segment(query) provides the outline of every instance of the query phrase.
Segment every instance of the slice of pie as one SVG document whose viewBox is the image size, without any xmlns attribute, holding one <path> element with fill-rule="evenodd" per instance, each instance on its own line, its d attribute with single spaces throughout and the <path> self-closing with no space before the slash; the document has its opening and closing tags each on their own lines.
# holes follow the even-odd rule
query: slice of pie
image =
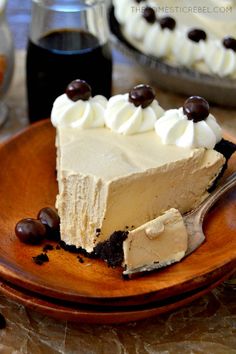
<svg viewBox="0 0 236 354">
<path fill-rule="evenodd" d="M 152 90 L 149 86 L 139 85 L 128 94 L 113 96 L 107 104 L 104 98 L 99 96 L 73 101 L 68 93 L 61 96 L 55 101 L 52 113 L 52 121 L 57 129 L 57 165 L 59 192 L 57 199 L 57 206 L 61 222 L 61 238 L 65 245 L 82 249 L 89 254 L 116 232 L 126 236 L 122 239 L 123 257 L 127 272 L 132 272 L 137 269 L 151 270 L 154 264 L 165 265 L 181 259 L 184 255 L 187 248 L 186 241 L 186 232 L 180 215 L 192 210 L 208 196 L 211 187 L 225 164 L 225 156 L 213 148 L 221 139 L 221 131 L 214 117 L 209 114 L 209 107 L 206 101 L 200 98 L 190 98 L 182 109 L 164 112 L 156 100 Z M 163 232 L 157 237 L 146 237 L 147 230 L 157 229 L 160 224 Z M 139 262 L 138 244 L 145 244 L 145 240 L 149 240 L 145 247 L 144 261 Z M 77 79 L 76 89 L 86 84 Z M 163 229 L 163 219 L 168 226 Z"/>
<path fill-rule="evenodd" d="M 182 148 L 171 145 L 163 145 L 154 131 L 130 136 L 119 135 L 105 128 L 82 130 L 76 131 L 72 128 L 59 128 L 57 133 L 59 195 L 56 202 L 61 220 L 61 238 L 68 244 L 85 249 L 90 253 L 96 244 L 107 239 L 114 231 L 130 229 L 141 225 L 155 218 L 168 209 L 175 208 L 184 213 L 196 207 L 208 195 L 207 191 L 220 171 L 225 161 L 223 156 L 214 150 Z"/>
</svg>

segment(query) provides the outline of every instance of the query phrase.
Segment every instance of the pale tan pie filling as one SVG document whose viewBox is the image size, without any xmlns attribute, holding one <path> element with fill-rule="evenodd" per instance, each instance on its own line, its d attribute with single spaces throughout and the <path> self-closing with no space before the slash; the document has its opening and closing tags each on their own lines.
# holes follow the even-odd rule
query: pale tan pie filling
<svg viewBox="0 0 236 354">
<path fill-rule="evenodd" d="M 112 132 L 106 128 L 81 130 L 69 128 L 57 128 L 57 162 L 59 193 L 57 199 L 57 206 L 61 221 L 61 238 L 67 244 L 83 248 L 90 253 L 96 244 L 109 238 L 114 231 L 136 228 L 154 219 L 171 208 L 177 208 L 182 214 L 196 207 L 208 194 L 207 190 L 220 171 L 225 161 L 224 157 L 214 150 L 181 148 L 175 146 L 162 144 L 154 131 L 129 136 L 125 136 Z"/>
</svg>

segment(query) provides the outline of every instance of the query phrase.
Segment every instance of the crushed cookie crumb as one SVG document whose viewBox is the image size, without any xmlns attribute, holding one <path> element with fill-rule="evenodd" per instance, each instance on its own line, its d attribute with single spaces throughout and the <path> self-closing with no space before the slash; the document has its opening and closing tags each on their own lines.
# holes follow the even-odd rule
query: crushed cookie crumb
<svg viewBox="0 0 236 354">
<path fill-rule="evenodd" d="M 49 259 L 46 253 L 42 253 L 34 257 L 32 257 L 34 263 L 38 265 L 42 265 L 46 262 L 49 262 Z"/>
<path fill-rule="evenodd" d="M 130 276 L 127 274 L 122 274 L 123 281 L 124 280 L 130 280 Z"/>
<path fill-rule="evenodd" d="M 95 258 L 99 258 L 107 262 L 108 266 L 111 267 L 121 266 L 124 257 L 123 248 L 123 243 L 124 241 L 127 237 L 129 232 L 127 231 L 116 231 L 111 235 L 109 239 L 101 243 L 97 244 L 92 253 L 93 257 Z"/>
<path fill-rule="evenodd" d="M 46 244 L 43 248 L 43 252 L 45 252 L 53 250 L 55 248 L 50 244 Z"/>
<path fill-rule="evenodd" d="M 77 256 L 77 258 L 82 265 L 84 263 L 84 259 L 80 256 Z"/>
</svg>

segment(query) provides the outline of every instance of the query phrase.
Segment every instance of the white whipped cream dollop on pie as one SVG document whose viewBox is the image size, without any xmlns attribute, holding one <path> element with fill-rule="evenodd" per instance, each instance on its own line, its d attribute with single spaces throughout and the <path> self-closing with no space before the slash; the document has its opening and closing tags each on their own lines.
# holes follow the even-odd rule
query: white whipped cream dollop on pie
<svg viewBox="0 0 236 354">
<path fill-rule="evenodd" d="M 52 124 L 56 127 L 60 126 L 61 127 L 84 128 L 95 128 L 104 126 L 104 117 L 105 111 L 107 104 L 107 99 L 103 96 L 99 95 L 92 97 L 85 101 L 81 99 L 75 102 L 68 98 L 66 94 L 63 94 L 56 99 L 53 106 L 51 117 Z"/>
<path fill-rule="evenodd" d="M 165 112 L 164 116 L 159 119 L 155 124 L 156 133 L 160 138 L 163 144 L 172 144 L 180 147 L 191 148 L 199 148 L 203 147 L 209 149 L 213 149 L 216 144 L 222 139 L 222 131 L 216 120 L 212 114 L 211 114 L 204 120 L 195 123 L 193 120 L 189 120 L 187 116 L 183 112 L 183 107 L 178 109 L 172 109 Z"/>
<path fill-rule="evenodd" d="M 130 16 L 125 26 L 127 33 L 133 38 L 137 40 L 142 40 L 146 35 L 146 33 L 151 26 L 142 16 L 140 19 L 140 14 L 138 13 L 132 13 L 132 16 Z"/>
<path fill-rule="evenodd" d="M 144 49 L 147 54 L 155 56 L 158 58 L 169 57 L 172 53 L 172 49 L 176 41 L 176 32 L 169 29 L 168 28 L 162 29 L 158 23 L 156 23 L 149 27 L 147 34 L 144 38 L 143 45 Z"/>
<path fill-rule="evenodd" d="M 129 0 L 129 2 L 127 5 L 127 0 L 113 0 L 113 2 L 115 6 L 115 15 L 119 22 L 123 24 L 127 23 L 127 22 L 131 15 L 132 16 L 134 10 L 137 5 L 137 2 L 134 0 Z"/>
<path fill-rule="evenodd" d="M 205 62 L 210 72 L 217 74 L 221 77 L 229 76 L 234 74 L 236 71 L 236 53 L 231 49 L 226 49 L 219 41 L 211 40 L 204 44 L 205 45 L 204 56 Z"/>
<path fill-rule="evenodd" d="M 175 32 L 177 32 L 175 36 L 176 40 L 172 47 L 172 52 L 177 62 L 181 65 L 189 67 L 203 58 L 203 48 L 202 43 L 205 41 L 201 41 L 198 43 L 191 40 L 187 37 L 187 29 L 185 28 L 184 30 L 180 31 L 180 30 Z"/>
<path fill-rule="evenodd" d="M 153 101 L 148 107 L 144 108 L 140 106 L 136 107 L 133 103 L 129 102 L 129 94 L 127 94 L 112 96 L 108 102 L 106 111 L 105 112 L 105 120 L 106 126 L 110 128 L 113 131 L 121 134 L 128 135 L 146 132 L 154 129 L 155 122 L 164 114 L 164 110 L 162 108 L 159 104 L 157 100 L 153 100 Z"/>
</svg>

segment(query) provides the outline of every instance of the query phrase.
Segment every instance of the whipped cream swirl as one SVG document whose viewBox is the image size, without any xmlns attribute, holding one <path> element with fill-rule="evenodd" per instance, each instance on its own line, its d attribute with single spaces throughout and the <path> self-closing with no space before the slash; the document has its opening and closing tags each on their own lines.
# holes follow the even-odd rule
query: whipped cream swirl
<svg viewBox="0 0 236 354">
<path fill-rule="evenodd" d="M 231 49 L 226 49 L 222 44 L 217 41 L 213 40 L 212 40 L 210 41 L 209 42 L 205 44 L 204 57 L 206 64 L 208 68 L 212 73 L 217 74 L 221 77 L 228 76 L 236 73 L 236 53 Z"/>
<path fill-rule="evenodd" d="M 137 8 L 137 3 L 133 0 L 129 0 L 127 3 L 127 0 L 113 0 L 114 8 L 115 12 L 115 16 L 118 21 L 123 25 L 125 24 L 132 15 L 132 12 L 133 14 L 135 8 Z"/>
<path fill-rule="evenodd" d="M 137 40 L 141 40 L 145 37 L 148 30 L 148 29 L 152 27 L 152 24 L 148 23 L 139 13 L 132 13 L 132 17 L 131 15 L 125 24 L 126 33 L 132 38 L 136 39 Z"/>
<path fill-rule="evenodd" d="M 75 102 L 68 98 L 66 94 L 63 94 L 56 99 L 53 106 L 51 117 L 52 124 L 56 127 L 61 126 L 59 127 L 85 128 L 92 128 L 103 127 L 105 122 L 104 121 L 105 110 L 107 105 L 107 99 L 103 96 L 99 95 L 91 98 L 87 101 L 79 100 Z"/>
<path fill-rule="evenodd" d="M 145 132 L 154 129 L 155 122 L 164 114 L 164 111 L 159 104 L 157 100 L 154 100 L 148 107 L 144 108 L 140 106 L 136 107 L 133 103 L 129 102 L 129 94 L 124 94 L 122 95 L 118 95 L 111 97 L 108 103 L 107 108 L 105 114 L 105 122 L 107 126 L 112 130 L 116 132 L 121 134 L 128 135 Z"/>
<path fill-rule="evenodd" d="M 175 43 L 176 32 L 169 29 L 168 28 L 162 29 L 158 23 L 154 23 L 150 28 L 145 36 L 143 45 L 145 50 L 147 54 L 153 55 L 159 58 L 165 57 L 170 55 L 173 47 Z"/>
<path fill-rule="evenodd" d="M 213 149 L 217 143 L 222 139 L 222 131 L 216 120 L 211 113 L 205 120 L 200 121 L 196 123 L 192 120 L 188 120 L 188 118 L 183 111 L 183 107 L 178 109 L 172 109 L 165 112 L 164 116 L 159 119 L 155 124 L 155 129 L 157 134 L 160 138 L 163 144 L 170 144 L 186 148 L 202 148 Z"/>
<path fill-rule="evenodd" d="M 202 40 L 198 43 L 191 40 L 187 37 L 187 29 L 184 30 L 186 31 L 178 31 L 176 34 L 176 41 L 173 45 L 172 50 L 177 62 L 182 65 L 185 66 L 190 67 L 197 61 L 201 60 L 203 57 L 203 51 Z"/>
</svg>

